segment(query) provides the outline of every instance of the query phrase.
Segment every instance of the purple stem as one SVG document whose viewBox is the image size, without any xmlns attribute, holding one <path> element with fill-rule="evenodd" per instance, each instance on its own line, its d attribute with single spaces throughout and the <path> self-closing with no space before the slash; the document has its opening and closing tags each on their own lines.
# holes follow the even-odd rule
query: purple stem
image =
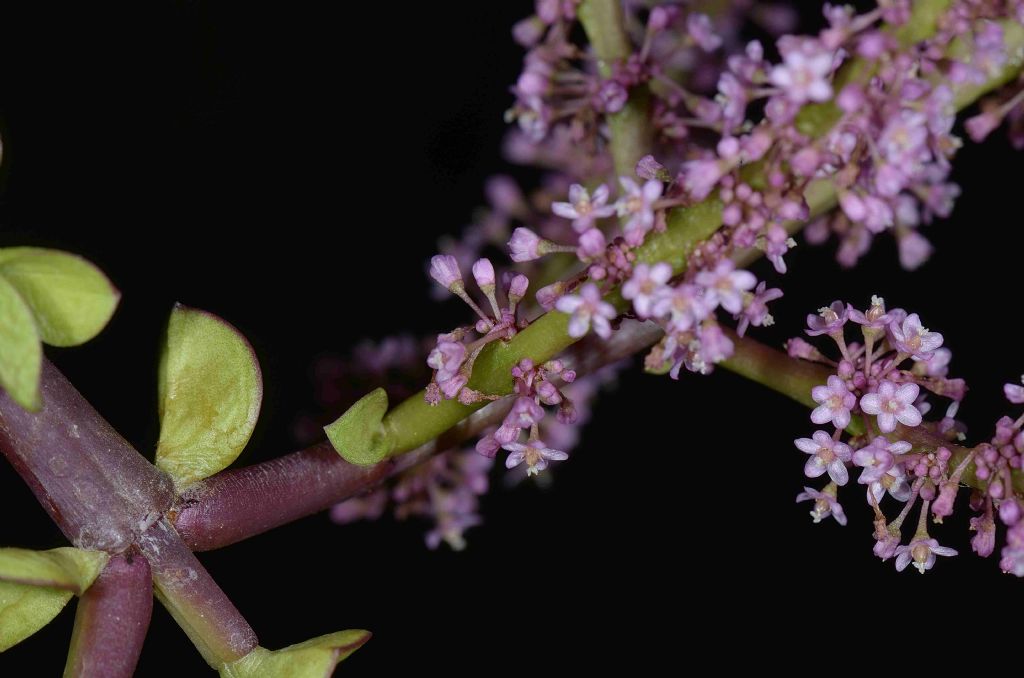
<svg viewBox="0 0 1024 678">
<path fill-rule="evenodd" d="M 470 416 L 438 438 L 397 458 L 366 467 L 354 465 L 342 459 L 328 442 L 263 463 L 224 472 L 197 483 L 186 490 L 177 506 L 168 514 L 185 543 L 194 551 L 211 550 L 232 544 L 297 519 L 326 509 L 333 505 L 363 493 L 387 478 L 403 471 L 438 453 L 451 449 L 503 419 L 514 400 L 507 398 L 491 404 Z M 652 323 L 630 323 L 624 325 L 609 342 L 581 342 L 574 363 L 580 376 L 617 361 L 658 340 L 662 331 Z"/>
<path fill-rule="evenodd" d="M 43 406 L 37 413 L 27 412 L 0 390 L 0 448 L 68 539 L 77 547 L 117 553 L 125 550 L 149 524 L 170 507 L 174 498 L 172 481 L 144 458 L 111 427 L 52 364 L 44 359 L 40 384 Z"/>
<path fill-rule="evenodd" d="M 149 564 L 145 558 L 132 553 L 112 557 L 93 585 L 84 593 L 78 602 L 73 632 L 64 677 L 71 678 L 102 676 L 106 678 L 130 678 L 134 673 L 150 621 L 153 603 L 152 580 Z"/>
<path fill-rule="evenodd" d="M 391 459 L 366 468 L 353 465 L 342 459 L 329 442 L 323 442 L 307 449 L 262 463 L 221 473 L 191 486 L 183 494 L 179 505 L 169 515 L 183 540 L 192 550 L 201 551 L 219 548 L 319 511 L 364 490 L 390 474 L 396 464 Z"/>
<path fill-rule="evenodd" d="M 209 664 L 216 669 L 249 653 L 257 644 L 256 634 L 166 519 L 161 518 L 140 537 L 137 545 L 150 563 L 157 596 L 186 633 Z"/>
</svg>

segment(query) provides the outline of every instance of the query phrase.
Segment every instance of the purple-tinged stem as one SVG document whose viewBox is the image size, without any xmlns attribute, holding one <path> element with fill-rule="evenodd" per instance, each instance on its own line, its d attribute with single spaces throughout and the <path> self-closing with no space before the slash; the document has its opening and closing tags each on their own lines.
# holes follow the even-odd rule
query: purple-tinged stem
<svg viewBox="0 0 1024 678">
<path fill-rule="evenodd" d="M 170 507 L 174 497 L 171 480 L 146 460 L 111 427 L 52 364 L 43 360 L 40 386 L 43 405 L 40 411 L 31 414 L 0 390 L 0 449 L 29 486 L 54 521 L 72 543 L 80 548 L 118 553 L 125 550 L 149 524 Z"/>
<path fill-rule="evenodd" d="M 199 562 L 167 520 L 162 518 L 151 526 L 139 539 L 138 546 L 150 563 L 157 597 L 188 636 L 207 662 L 215 669 L 246 656 L 258 643 L 255 633 L 229 599 Z"/>
<path fill-rule="evenodd" d="M 151 570 L 148 561 L 139 555 L 129 553 L 112 557 L 97 579 L 78 601 L 73 632 L 64 674 L 64 678 L 130 678 L 134 673 L 150 621 L 153 602 Z"/>
<path fill-rule="evenodd" d="M 212 550 L 228 545 L 322 510 L 365 492 L 386 478 L 418 464 L 430 457 L 459 445 L 487 428 L 501 423 L 514 399 L 506 398 L 477 411 L 439 437 L 397 458 L 366 467 L 349 464 L 327 442 L 260 464 L 224 472 L 193 485 L 184 493 L 178 505 L 168 514 L 185 543 L 194 551 Z M 572 364 L 580 376 L 617 361 L 658 340 L 663 332 L 655 324 L 628 322 L 609 341 L 581 342 Z"/>
<path fill-rule="evenodd" d="M 301 451 L 255 465 L 223 472 L 193 485 L 184 492 L 179 504 L 169 515 L 182 538 L 191 550 L 202 551 L 225 546 L 317 512 L 358 493 L 389 475 L 396 465 L 395 460 L 387 460 L 372 466 L 362 467 L 348 463 L 325 441 Z"/>
</svg>

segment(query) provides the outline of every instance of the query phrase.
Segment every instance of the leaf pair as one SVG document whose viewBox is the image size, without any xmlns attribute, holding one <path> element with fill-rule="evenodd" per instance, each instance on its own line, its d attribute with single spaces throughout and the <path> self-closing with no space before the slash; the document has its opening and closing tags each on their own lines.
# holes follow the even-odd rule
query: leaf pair
<svg viewBox="0 0 1024 678">
<path fill-rule="evenodd" d="M 56 617 L 73 595 L 82 595 L 92 584 L 110 557 L 106 553 L 66 547 L 45 551 L 37 551 L 15 548 L 0 548 L 0 653 L 32 635 Z"/>
<path fill-rule="evenodd" d="M 40 407 L 39 384 L 42 356 L 40 341 L 58 347 L 74 346 L 90 340 L 100 332 L 110 319 L 121 296 L 101 271 L 83 258 L 61 251 L 27 247 L 0 249 L 0 386 L 21 406 L 32 411 Z"/>
</svg>

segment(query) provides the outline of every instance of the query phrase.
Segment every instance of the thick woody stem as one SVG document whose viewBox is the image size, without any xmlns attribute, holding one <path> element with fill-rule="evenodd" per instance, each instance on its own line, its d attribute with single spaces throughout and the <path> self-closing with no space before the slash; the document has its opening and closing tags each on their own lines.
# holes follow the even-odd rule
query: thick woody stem
<svg viewBox="0 0 1024 678">
<path fill-rule="evenodd" d="M 150 563 L 157 597 L 188 636 L 210 666 L 218 669 L 223 665 L 240 659 L 257 646 L 257 639 L 253 630 L 165 518 L 150 527 L 139 540 L 138 547 Z"/>
<path fill-rule="evenodd" d="M 146 460 L 111 427 L 52 364 L 44 360 L 40 383 L 43 408 L 34 414 L 26 411 L 0 390 L 0 448 L 68 539 L 77 547 L 114 553 L 124 551 L 148 525 L 170 507 L 174 496 L 171 480 Z"/>
<path fill-rule="evenodd" d="M 107 678 L 132 678 L 150 622 L 153 601 L 152 578 L 148 561 L 139 555 L 130 553 L 112 557 L 97 579 L 78 601 L 72 637 L 64 673 L 65 678 L 89 678 L 100 676 Z"/>
</svg>

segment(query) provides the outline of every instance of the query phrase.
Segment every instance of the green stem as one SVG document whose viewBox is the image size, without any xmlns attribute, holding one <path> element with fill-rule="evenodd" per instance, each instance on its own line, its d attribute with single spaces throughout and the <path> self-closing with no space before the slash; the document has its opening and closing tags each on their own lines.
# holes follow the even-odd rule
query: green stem
<svg viewBox="0 0 1024 678">
<path fill-rule="evenodd" d="M 529 358 L 537 363 L 551 359 L 576 341 L 567 334 L 568 316 L 553 310 L 541 316 L 509 342 L 493 342 L 478 356 L 469 385 L 482 392 L 493 394 L 509 394 L 512 389 L 511 369 L 520 359 Z M 698 245 L 712 235 L 721 225 L 721 204 L 715 196 L 695 205 L 671 210 L 668 215 L 666 231 L 659 233 L 651 233 L 638 251 L 638 260 L 648 262 L 669 261 L 677 273 L 684 270 L 688 257 Z M 390 443 L 392 457 L 414 449 L 436 437 L 481 407 L 484 403 L 468 406 L 451 400 L 430 407 L 421 391 L 398 405 L 386 415 L 383 424 Z M 625 35 L 621 27 L 621 18 L 615 19 L 619 29 L 607 30 L 609 17 L 619 17 L 619 3 L 614 0 L 586 0 L 580 8 L 581 18 L 597 48 L 600 43 L 602 52 L 618 59 Z M 805 193 L 812 216 L 820 215 L 835 206 L 836 194 L 833 184 L 825 179 L 810 183 Z M 1020 72 L 1024 43 L 1024 28 L 1010 22 L 1003 22 L 1007 52 L 1011 57 L 1014 72 Z M 1007 74 L 1003 73 L 984 86 L 971 88 L 971 97 L 979 96 L 1005 81 Z M 763 255 L 758 249 L 737 254 L 737 259 L 743 266 Z M 817 119 L 822 128 L 811 130 L 819 134 L 825 133 L 833 122 L 827 116 Z M 958 106 L 968 106 L 973 100 L 962 96 L 957 92 Z M 795 233 L 804 224 L 791 222 L 787 227 Z M 923 0 L 919 5 L 941 3 L 946 0 Z M 922 9 L 919 16 L 934 16 Z M 920 34 L 927 37 L 933 28 Z M 617 143 L 613 129 L 613 146 Z"/>
<path fill-rule="evenodd" d="M 633 88 L 623 109 L 606 117 L 611 134 L 610 147 L 617 176 L 633 176 L 637 162 L 651 150 L 653 137 L 649 114 L 650 94 L 646 85 Z M 584 0 L 578 10 L 578 18 L 584 29 L 598 61 L 598 70 L 603 78 L 611 77 L 615 65 L 623 62 L 633 53 L 633 47 L 623 24 L 625 16 L 621 0 Z"/>
</svg>

